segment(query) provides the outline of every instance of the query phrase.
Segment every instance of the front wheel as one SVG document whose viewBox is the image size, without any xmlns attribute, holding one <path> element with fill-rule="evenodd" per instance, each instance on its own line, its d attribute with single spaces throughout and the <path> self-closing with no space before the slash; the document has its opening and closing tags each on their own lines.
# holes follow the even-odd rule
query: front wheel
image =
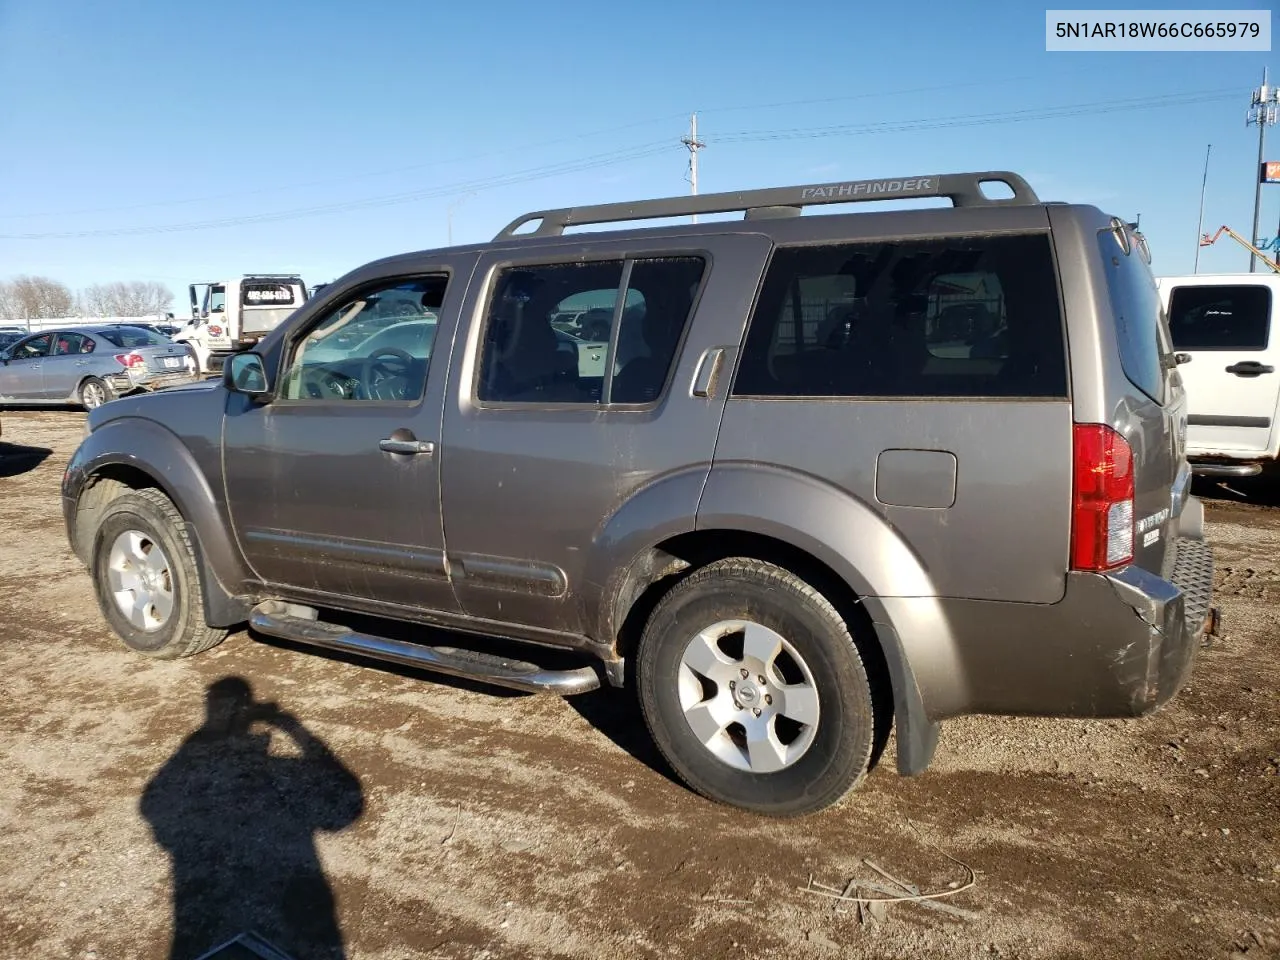
<svg viewBox="0 0 1280 960">
<path fill-rule="evenodd" d="M 754 559 L 732 558 L 708 565 L 674 587 L 660 602 L 647 623 L 636 654 L 641 707 L 654 742 L 675 771 L 692 789 L 711 799 L 768 816 L 791 817 L 810 814 L 834 804 L 857 785 L 868 769 L 874 741 L 873 696 L 868 676 L 852 635 L 834 607 L 818 592 L 786 569 Z"/>
<path fill-rule="evenodd" d="M 193 655 L 213 647 L 226 636 L 227 630 L 211 628 L 204 621 L 201 581 L 194 551 L 181 516 L 168 498 L 153 488 L 130 491 L 108 503 L 103 510 L 94 541 L 91 569 L 99 607 L 112 629 L 131 650 L 156 659 L 174 659 Z"/>
</svg>

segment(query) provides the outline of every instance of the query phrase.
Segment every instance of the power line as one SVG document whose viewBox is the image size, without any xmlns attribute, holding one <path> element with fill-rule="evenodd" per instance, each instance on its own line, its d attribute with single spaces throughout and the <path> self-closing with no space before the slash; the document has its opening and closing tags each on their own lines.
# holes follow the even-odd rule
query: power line
<svg viewBox="0 0 1280 960">
<path fill-rule="evenodd" d="M 76 239 L 98 237 L 130 236 L 209 229 L 281 221 L 444 197 L 456 194 L 517 184 L 634 161 L 670 151 L 674 145 L 668 141 L 657 142 L 632 148 L 486 178 L 477 179 L 420 190 L 364 198 L 357 200 L 263 213 L 201 221 L 135 227 L 0 235 L 0 240 Z"/>
<path fill-rule="evenodd" d="M 321 205 L 217 219 L 138 227 L 14 234 L 0 234 L 0 240 L 31 240 L 129 236 L 219 228 L 280 221 L 424 200 L 506 186 L 647 158 L 668 151 L 674 144 L 664 140 L 585 158 L 431 188 Z M 740 131 L 711 138 L 716 142 L 749 142 L 837 136 L 858 136 L 932 129 L 1001 124 L 1208 102 L 1235 96 L 1235 90 L 1222 89 L 1161 96 L 1102 101 L 1056 107 L 941 118 L 924 118 L 868 124 L 773 130 Z M 699 150 L 706 143 L 698 139 Z"/>
<path fill-rule="evenodd" d="M 535 150 L 590 138 L 594 139 L 626 130 L 668 122 L 687 115 L 679 112 L 598 130 L 477 154 L 473 153 L 398 167 L 227 193 L 133 204 L 41 213 L 0 214 L 0 220 L 29 219 L 121 212 L 248 197 L 303 187 L 320 186 L 411 172 L 452 164 L 488 159 Z M 885 98 L 973 87 L 1010 84 L 1030 78 L 1015 77 L 958 84 L 943 84 L 886 91 L 873 91 L 849 95 L 758 104 L 744 104 L 715 107 L 699 113 L 723 113 Z"/>
<path fill-rule="evenodd" d="M 1192 93 L 1094 102 L 1046 108 L 1035 108 L 997 113 L 885 121 L 868 124 L 738 131 L 719 135 L 712 134 L 710 139 L 718 143 L 751 142 L 845 136 L 999 124 L 1137 110 L 1145 110 L 1169 106 L 1178 106 L 1232 99 L 1239 91 L 1220 89 Z"/>
</svg>

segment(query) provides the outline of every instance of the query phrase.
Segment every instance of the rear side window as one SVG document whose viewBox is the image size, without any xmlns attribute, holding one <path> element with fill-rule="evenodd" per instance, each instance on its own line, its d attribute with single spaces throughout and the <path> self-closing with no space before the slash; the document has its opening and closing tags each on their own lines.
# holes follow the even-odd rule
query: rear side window
<svg viewBox="0 0 1280 960">
<path fill-rule="evenodd" d="M 126 349 L 133 349 L 149 346 L 166 345 L 172 342 L 156 332 L 139 327 L 123 326 L 107 331 L 98 331 L 95 335 L 118 347 Z"/>
<path fill-rule="evenodd" d="M 1175 350 L 1264 350 L 1268 346 L 1271 305 L 1271 290 L 1261 285 L 1218 286 L 1197 285 L 1173 288 L 1167 313 Z"/>
<path fill-rule="evenodd" d="M 658 401 L 666 385 L 706 267 L 702 257 L 664 257 L 643 259 L 528 265 L 503 269 L 498 273 L 488 305 L 477 393 L 478 400 L 489 402 L 555 404 L 646 404 Z"/>
<path fill-rule="evenodd" d="M 774 253 L 749 329 L 733 392 L 738 397 L 1013 397 L 1066 398 L 1068 378 L 1058 288 L 1047 234 L 782 247 Z"/>
<path fill-rule="evenodd" d="M 1166 357 L 1166 347 L 1160 335 L 1160 327 L 1165 321 L 1158 289 L 1152 272 L 1135 247 L 1127 253 L 1117 245 L 1115 231 L 1107 230 L 1099 233 L 1099 241 L 1106 270 L 1106 280 L 1116 331 L 1122 369 L 1127 379 L 1154 401 L 1164 402 L 1165 369 L 1173 362 L 1171 357 Z"/>
</svg>

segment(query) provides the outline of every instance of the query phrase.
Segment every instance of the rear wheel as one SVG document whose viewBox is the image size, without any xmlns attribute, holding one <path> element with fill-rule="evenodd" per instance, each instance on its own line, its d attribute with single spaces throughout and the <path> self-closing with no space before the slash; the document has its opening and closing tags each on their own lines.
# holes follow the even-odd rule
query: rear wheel
<svg viewBox="0 0 1280 960">
<path fill-rule="evenodd" d="M 211 628 L 204 621 L 202 589 L 195 553 L 180 514 L 169 499 L 155 489 L 140 489 L 112 499 L 103 510 L 94 541 L 91 569 L 100 610 L 112 628 L 130 650 L 158 659 L 174 659 L 193 655 L 213 647 L 226 636 L 227 630 Z"/>
<path fill-rule="evenodd" d="M 80 384 L 79 391 L 79 399 L 82 406 L 89 410 L 97 408 L 107 402 L 111 396 L 109 387 L 100 378 L 90 377 Z"/>
<path fill-rule="evenodd" d="M 857 785 L 868 769 L 874 740 L 873 692 L 854 639 L 833 606 L 818 592 L 786 569 L 754 559 L 734 558 L 710 564 L 674 587 L 660 602 L 648 621 L 636 655 L 642 711 L 655 743 L 679 776 L 695 791 L 714 800 L 770 816 L 789 817 L 810 814 L 834 804 Z"/>
</svg>

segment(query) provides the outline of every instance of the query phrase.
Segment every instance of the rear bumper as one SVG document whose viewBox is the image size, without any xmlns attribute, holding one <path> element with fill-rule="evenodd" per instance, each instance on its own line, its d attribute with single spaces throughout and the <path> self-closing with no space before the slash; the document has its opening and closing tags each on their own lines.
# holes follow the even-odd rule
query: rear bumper
<svg viewBox="0 0 1280 960">
<path fill-rule="evenodd" d="M 1178 694 L 1187 680 L 1203 637 L 1216 629 L 1217 615 L 1212 606 L 1213 553 L 1206 541 L 1189 537 L 1172 542 L 1161 576 L 1132 566 L 1112 575 L 1069 574 L 1064 599 L 1052 605 L 949 601 L 942 604 L 953 642 L 955 675 L 920 691 L 930 720 L 973 714 L 1101 718 L 1133 717 L 1149 714 Z"/>
<path fill-rule="evenodd" d="M 154 374 L 138 379 L 131 378 L 126 374 L 119 374 L 107 378 L 108 385 L 117 396 L 123 396 L 138 391 L 151 391 L 200 382 L 200 378 L 196 377 L 188 369 L 172 373 Z"/>
</svg>

